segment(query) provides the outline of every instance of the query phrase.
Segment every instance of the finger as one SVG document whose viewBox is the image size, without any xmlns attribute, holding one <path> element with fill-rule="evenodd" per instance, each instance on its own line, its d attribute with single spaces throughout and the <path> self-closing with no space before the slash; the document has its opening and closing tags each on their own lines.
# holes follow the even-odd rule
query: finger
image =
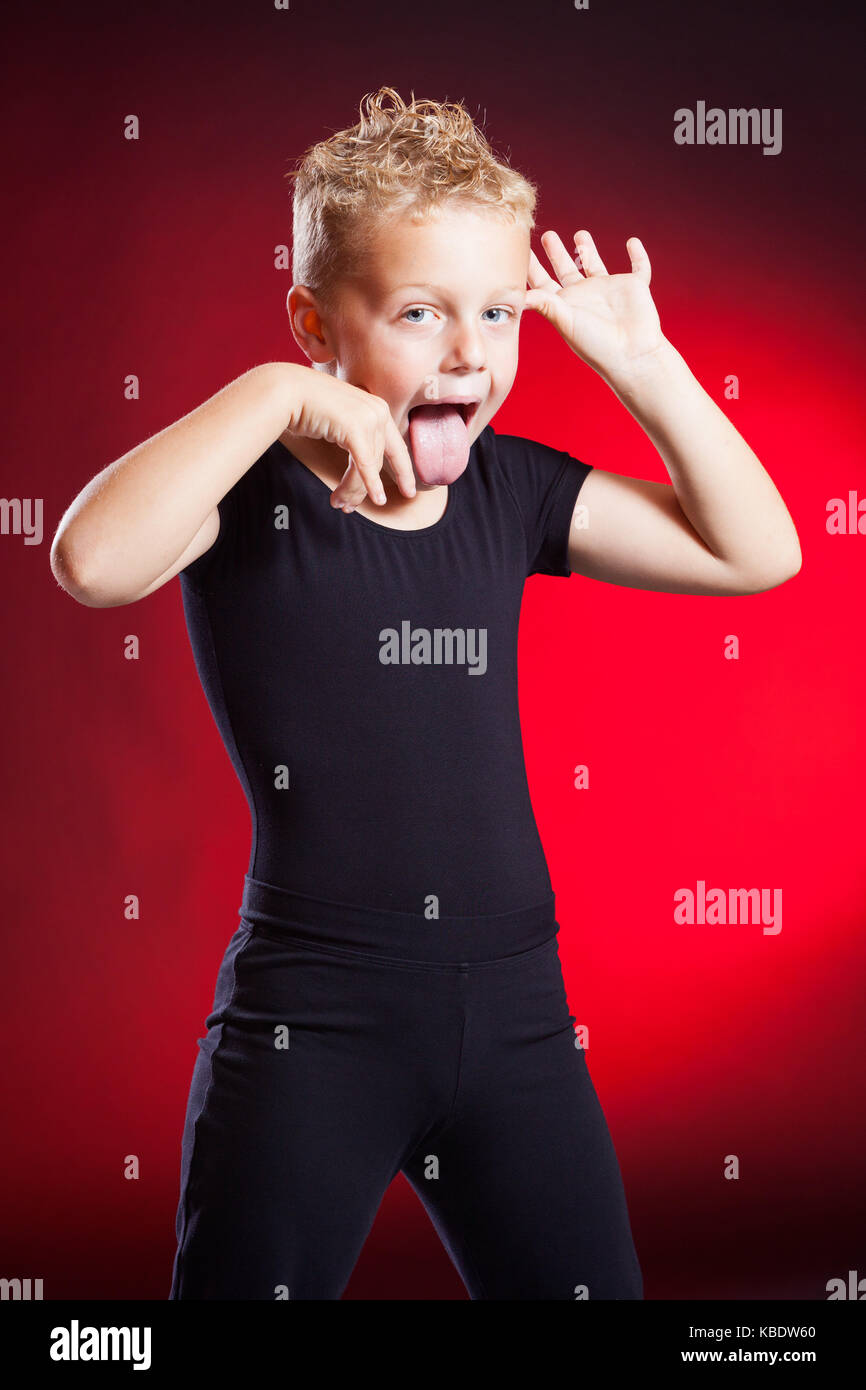
<svg viewBox="0 0 866 1390">
<path fill-rule="evenodd" d="M 647 253 L 641 241 L 636 237 L 632 236 L 626 241 L 626 246 L 630 259 L 632 272 L 647 285 L 650 285 L 651 273 L 651 264 Z"/>
<path fill-rule="evenodd" d="M 337 487 L 332 490 L 330 498 L 330 505 L 335 510 L 341 509 L 347 512 L 352 512 L 367 493 L 361 481 L 359 489 L 360 475 L 350 454 L 348 465 Z M 350 501 L 350 495 L 355 499 Z"/>
<path fill-rule="evenodd" d="M 568 253 L 561 239 L 556 232 L 546 231 L 542 236 L 542 244 L 550 260 L 554 270 L 562 285 L 571 284 L 583 279 L 581 271 L 575 261 Z"/>
<path fill-rule="evenodd" d="M 380 474 L 382 454 L 382 447 L 376 443 L 376 431 L 359 430 L 348 435 L 344 446 L 348 452 L 349 462 L 343 476 L 331 495 L 332 507 L 357 506 L 369 495 L 375 502 L 384 495 Z M 384 443 L 384 426 L 381 432 L 381 439 Z"/>
<path fill-rule="evenodd" d="M 410 453 L 404 440 L 397 428 L 392 416 L 389 415 L 385 429 L 384 453 L 390 464 L 394 478 L 404 496 L 411 497 L 416 495 L 416 487 L 414 470 Z"/>
<path fill-rule="evenodd" d="M 587 276 L 600 275 L 608 275 L 607 270 L 588 231 L 582 230 L 574 233 L 574 239 L 577 258 Z"/>
<path fill-rule="evenodd" d="M 531 251 L 528 275 L 529 284 L 534 288 L 543 289 L 550 293 L 555 293 L 561 288 L 558 282 L 552 278 L 533 251 Z"/>
<path fill-rule="evenodd" d="M 532 289 L 526 294 L 525 307 L 534 310 L 549 321 L 557 329 L 564 332 L 565 324 L 565 319 L 561 300 L 556 295 L 552 295 L 541 289 Z"/>
<path fill-rule="evenodd" d="M 332 506 L 358 506 L 368 494 L 380 506 L 387 500 L 381 478 L 383 464 L 387 421 L 393 422 L 387 403 L 366 387 L 352 388 L 363 393 L 368 408 L 341 445 L 348 451 L 350 464 L 331 497 Z"/>
<path fill-rule="evenodd" d="M 350 457 L 356 468 L 356 475 L 346 484 L 341 480 L 340 489 L 345 492 L 346 500 L 353 505 L 358 505 L 367 494 L 379 505 L 385 504 L 386 496 L 381 479 L 381 471 L 384 453 L 384 429 L 380 438 L 378 434 L 371 443 L 368 436 L 350 449 Z"/>
<path fill-rule="evenodd" d="M 389 412 L 372 445 L 366 447 L 359 441 L 352 453 L 353 469 L 349 469 L 332 495 L 332 502 L 335 507 L 345 502 L 357 506 L 368 493 L 377 501 L 376 482 L 381 489 L 381 471 L 384 461 L 388 462 L 390 472 L 404 496 L 414 497 L 417 491 L 411 455 Z M 380 497 L 385 496 L 383 489 Z"/>
<path fill-rule="evenodd" d="M 357 507 L 367 494 L 380 506 L 387 500 L 381 476 L 384 459 L 387 422 L 393 423 L 389 408 L 379 399 L 376 408 L 372 410 L 366 422 L 366 428 L 361 424 L 347 437 L 346 445 L 354 470 L 348 468 L 332 496 L 332 505 L 336 506 L 348 503 Z"/>
</svg>

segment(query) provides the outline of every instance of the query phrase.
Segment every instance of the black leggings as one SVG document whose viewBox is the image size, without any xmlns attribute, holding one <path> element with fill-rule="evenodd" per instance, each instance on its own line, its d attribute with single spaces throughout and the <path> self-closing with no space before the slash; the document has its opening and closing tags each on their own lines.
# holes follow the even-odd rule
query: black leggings
<svg viewBox="0 0 866 1390">
<path fill-rule="evenodd" d="M 303 898 L 246 877 L 240 923 L 226 949 L 192 1078 L 183 1136 L 177 1240 L 170 1299 L 340 1299 L 389 1184 L 401 1170 L 420 1198 L 473 1300 L 642 1299 L 643 1289 L 618 1162 L 584 1056 L 575 1039 L 561 972 L 552 903 L 498 917 L 425 919 L 420 915 L 369 910 Z"/>
</svg>

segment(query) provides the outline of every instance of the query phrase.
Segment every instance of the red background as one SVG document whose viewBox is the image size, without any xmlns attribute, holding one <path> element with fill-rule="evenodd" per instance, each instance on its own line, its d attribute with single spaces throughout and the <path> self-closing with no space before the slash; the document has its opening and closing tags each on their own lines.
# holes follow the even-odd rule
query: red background
<svg viewBox="0 0 866 1390">
<path fill-rule="evenodd" d="M 5 603 L 3 722 L 6 798 L 2 996 L 5 1064 L 1 1276 L 43 1277 L 46 1298 L 167 1298 L 186 1094 L 220 959 L 235 925 L 249 846 L 249 812 L 198 685 L 175 580 L 137 606 L 87 610 L 60 591 L 49 570 L 49 544 L 64 509 L 92 475 L 260 361 L 299 358 L 284 313 L 290 274 L 273 269 L 274 246 L 291 240 L 287 172 L 309 144 L 354 120 L 360 96 L 386 82 L 408 95 L 464 100 L 495 146 L 541 186 L 538 231 L 590 229 L 611 272 L 627 270 L 626 237 L 644 240 L 663 329 L 766 466 L 796 519 L 804 566 L 793 582 L 754 597 L 713 598 L 635 591 L 577 577 L 528 581 L 521 634 L 521 704 L 530 787 L 552 875 L 571 1010 L 590 1030 L 589 1064 L 620 1158 L 648 1298 L 824 1297 L 827 1279 L 866 1269 L 864 1159 L 863 560 L 866 536 L 826 534 L 826 502 L 864 488 L 862 219 L 858 213 L 862 86 L 856 12 L 797 3 L 724 4 L 697 15 L 687 3 L 476 5 L 293 3 L 286 13 L 262 4 L 39 7 L 8 31 L 6 194 L 5 496 L 45 498 L 43 544 L 1 537 Z M 517 383 L 493 427 L 549 442 L 605 469 L 666 480 L 657 452 L 610 391 L 539 318 L 526 315 Z M 468 1296 L 411 1188 L 399 1177 L 388 1194 L 344 1296 L 362 1299 L 460 1299 Z M 675 145 L 673 111 L 707 105 L 783 108 L 783 149 Z M 675 925 L 672 893 L 696 884 L 783 889 L 784 927 Z M 140 894 L 142 920 L 124 921 L 123 897 Z M 123 400 L 126 373 L 141 376 L 141 400 Z M 128 633 L 141 639 L 140 661 L 121 658 Z M 123 1179 L 125 1155 L 140 1156 L 140 1180 Z M 724 1180 L 725 1155 L 740 1156 L 740 1180 Z M 122 138 L 127 114 L 140 116 L 141 139 Z M 591 787 L 574 790 L 571 769 L 586 763 Z M 740 638 L 740 660 L 723 658 L 727 634 Z M 740 399 L 723 399 L 727 375 L 739 377 Z"/>
</svg>

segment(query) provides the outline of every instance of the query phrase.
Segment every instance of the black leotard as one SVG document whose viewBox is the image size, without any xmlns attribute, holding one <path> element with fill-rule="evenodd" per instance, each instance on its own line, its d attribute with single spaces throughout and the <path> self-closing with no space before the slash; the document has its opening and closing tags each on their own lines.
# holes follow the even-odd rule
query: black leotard
<svg viewBox="0 0 866 1390">
<path fill-rule="evenodd" d="M 533 573 L 566 576 L 569 525 L 577 494 L 591 466 L 555 449 L 521 438 L 496 434 L 488 425 L 473 445 L 466 470 L 451 486 L 441 520 L 421 530 L 400 530 L 330 508 L 328 486 L 276 440 L 219 502 L 220 530 L 214 545 L 180 573 L 187 626 L 204 692 L 248 800 L 252 819 L 250 876 L 313 898 L 421 914 L 432 894 L 445 915 L 499 914 L 548 900 L 552 889 L 527 786 L 518 710 L 517 633 L 524 582 Z"/>
</svg>

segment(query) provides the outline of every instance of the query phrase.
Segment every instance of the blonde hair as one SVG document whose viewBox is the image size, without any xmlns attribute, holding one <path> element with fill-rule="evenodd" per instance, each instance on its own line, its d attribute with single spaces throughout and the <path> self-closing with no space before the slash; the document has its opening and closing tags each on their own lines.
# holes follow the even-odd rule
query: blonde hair
<svg viewBox="0 0 866 1390">
<path fill-rule="evenodd" d="M 506 162 L 495 157 L 489 143 L 462 104 L 412 99 L 408 105 L 393 88 L 385 87 L 361 99 L 359 122 L 308 148 L 299 167 L 285 175 L 293 180 L 293 283 L 306 285 L 327 304 L 339 275 L 358 274 L 370 230 L 383 218 L 408 213 L 425 216 L 448 200 L 477 205 L 533 229 L 536 203 L 536 187 Z"/>
</svg>

